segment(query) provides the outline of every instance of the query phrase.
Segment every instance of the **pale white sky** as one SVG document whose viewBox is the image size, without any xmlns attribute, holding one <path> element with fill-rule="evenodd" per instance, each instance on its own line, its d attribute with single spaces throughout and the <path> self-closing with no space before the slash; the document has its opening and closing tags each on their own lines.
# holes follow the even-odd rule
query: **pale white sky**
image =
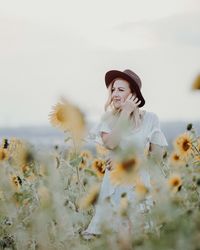
<svg viewBox="0 0 200 250">
<path fill-rule="evenodd" d="M 161 120 L 169 120 L 200 119 L 200 114 L 198 107 L 200 103 L 200 93 L 193 93 L 190 89 L 193 80 L 200 72 L 200 0 L 126 0 L 122 1 L 104 0 L 99 1 L 91 0 L 56 1 L 48 0 L 36 0 L 32 1 L 22 0 L 14 1 L 8 0 L 4 1 L 0 0 L 0 82 L 1 86 L 0 95 L 0 127 L 5 126 L 36 125 L 48 124 L 48 115 L 51 110 L 51 106 L 55 104 L 61 94 L 78 105 L 91 120 L 97 120 L 102 112 L 107 95 L 104 80 L 105 73 L 111 69 L 123 70 L 129 68 L 136 72 L 141 78 L 143 83 L 142 91 L 146 101 L 145 109 L 157 113 Z"/>
</svg>

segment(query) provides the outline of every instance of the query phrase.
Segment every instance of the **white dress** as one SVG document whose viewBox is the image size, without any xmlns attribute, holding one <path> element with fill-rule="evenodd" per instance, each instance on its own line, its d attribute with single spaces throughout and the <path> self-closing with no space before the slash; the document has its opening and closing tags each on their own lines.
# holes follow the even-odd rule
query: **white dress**
<svg viewBox="0 0 200 250">
<path fill-rule="evenodd" d="M 118 224 L 116 216 L 112 219 L 113 211 L 118 211 L 121 197 L 122 193 L 126 193 L 128 201 L 134 206 L 134 202 L 136 199 L 136 194 L 134 190 L 133 185 L 121 186 L 115 186 L 111 184 L 109 176 L 110 176 L 110 171 L 106 169 L 102 182 L 99 196 L 98 201 L 95 207 L 95 213 L 88 227 L 85 232 L 92 234 L 101 234 L 101 224 L 104 218 L 109 218 L 108 223 L 112 225 L 112 228 L 117 230 Z M 150 142 L 164 147 L 168 145 L 168 144 L 164 135 L 160 128 L 159 120 L 156 114 L 152 112 L 145 111 L 140 127 L 137 129 L 128 131 L 123 137 L 120 143 L 119 147 L 123 150 L 128 146 L 133 145 L 130 143 L 134 142 L 134 143 L 141 154 L 144 154 L 144 150 L 148 148 Z M 105 132 L 109 133 L 111 131 L 112 123 L 103 118 L 106 116 L 104 115 L 101 119 L 100 123 L 95 127 L 91 130 L 89 135 L 92 140 L 96 143 L 103 144 L 100 134 L 101 132 Z M 151 188 L 150 179 L 150 175 L 148 169 L 144 169 L 140 171 L 140 178 L 145 186 L 149 189 Z M 153 201 L 150 195 L 146 197 L 146 206 L 149 206 L 149 208 L 153 205 Z M 143 204 L 140 204 L 139 209 L 143 209 Z M 109 206 L 108 202 L 104 203 L 109 196 Z"/>
</svg>

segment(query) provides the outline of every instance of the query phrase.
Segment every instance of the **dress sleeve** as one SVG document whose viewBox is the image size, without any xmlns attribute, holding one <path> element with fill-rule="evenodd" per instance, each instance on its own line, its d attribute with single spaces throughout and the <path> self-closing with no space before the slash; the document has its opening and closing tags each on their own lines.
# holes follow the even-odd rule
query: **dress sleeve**
<svg viewBox="0 0 200 250">
<path fill-rule="evenodd" d="M 160 146 L 168 146 L 168 144 L 165 136 L 163 132 L 161 131 L 160 124 L 158 117 L 155 113 L 153 116 L 153 117 L 151 130 L 148 136 L 148 141 L 151 143 L 156 144 Z"/>
</svg>

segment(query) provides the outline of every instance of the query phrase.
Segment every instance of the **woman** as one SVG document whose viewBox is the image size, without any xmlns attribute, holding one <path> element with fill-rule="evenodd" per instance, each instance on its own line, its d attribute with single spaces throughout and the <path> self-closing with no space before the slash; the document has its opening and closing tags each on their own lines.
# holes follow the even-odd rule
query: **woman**
<svg viewBox="0 0 200 250">
<path fill-rule="evenodd" d="M 108 71 L 105 76 L 105 82 L 109 92 L 108 100 L 105 105 L 105 113 L 101 119 L 101 121 L 91 134 L 95 138 L 97 143 L 103 144 L 110 152 L 107 162 L 107 168 L 102 183 L 95 214 L 86 230 L 81 234 L 86 238 L 90 238 L 94 235 L 101 234 L 102 218 L 112 216 L 112 212 L 109 216 L 110 211 L 108 208 L 116 212 L 119 207 L 121 197 L 125 194 L 130 202 L 134 203 L 135 197 L 135 192 L 132 185 L 115 185 L 111 183 L 110 176 L 112 173 L 114 167 L 112 163 L 113 157 L 127 151 L 128 151 L 132 146 L 139 156 L 143 157 L 144 150 L 152 155 L 154 155 L 162 157 L 163 147 L 168 145 L 165 137 L 160 128 L 158 117 L 154 113 L 139 109 L 145 105 L 145 101 L 140 90 L 142 85 L 139 77 L 132 71 L 127 69 L 122 72 L 117 70 Z M 139 174 L 143 184 L 149 189 L 151 188 L 150 177 L 148 169 L 141 169 Z M 110 220 L 113 227 L 111 227 L 117 230 L 120 226 L 121 221 L 114 217 L 114 220 Z M 153 204 L 153 202 L 150 195 L 146 199 L 146 206 L 150 208 Z M 109 199 L 109 207 L 105 208 L 108 204 L 108 197 Z M 107 111 L 110 106 L 111 111 Z"/>
</svg>

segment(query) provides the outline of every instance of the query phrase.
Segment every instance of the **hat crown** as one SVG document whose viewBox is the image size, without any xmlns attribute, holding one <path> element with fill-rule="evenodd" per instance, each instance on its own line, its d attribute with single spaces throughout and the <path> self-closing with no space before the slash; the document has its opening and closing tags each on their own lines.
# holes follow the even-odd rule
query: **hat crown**
<svg viewBox="0 0 200 250">
<path fill-rule="evenodd" d="M 142 84 L 140 79 L 138 75 L 133 72 L 132 70 L 128 69 L 127 69 L 122 72 L 128 75 L 136 82 L 140 89 L 141 89 Z"/>
</svg>

